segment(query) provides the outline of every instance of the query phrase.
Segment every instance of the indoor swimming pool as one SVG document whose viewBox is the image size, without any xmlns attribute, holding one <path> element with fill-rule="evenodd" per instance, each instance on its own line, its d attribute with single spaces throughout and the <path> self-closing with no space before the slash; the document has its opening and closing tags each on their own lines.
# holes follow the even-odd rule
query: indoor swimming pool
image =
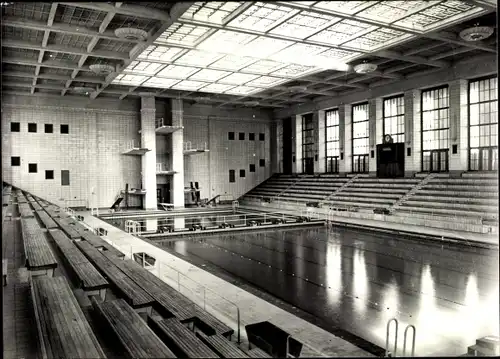
<svg viewBox="0 0 500 359">
<path fill-rule="evenodd" d="M 396 317 L 399 324 L 398 346 L 400 353 L 403 346 L 403 332 L 407 325 L 414 325 L 416 329 L 415 356 L 440 355 L 461 355 L 481 336 L 498 335 L 498 294 L 499 282 L 498 251 L 451 244 L 424 243 L 391 235 L 352 229 L 319 227 L 312 229 L 290 230 L 272 230 L 261 232 L 211 235 L 193 238 L 159 242 L 167 249 L 180 255 L 210 264 L 322 320 L 332 330 L 339 328 L 385 349 L 387 321 Z M 217 216 L 184 219 L 199 223 L 215 223 L 221 219 Z"/>
</svg>

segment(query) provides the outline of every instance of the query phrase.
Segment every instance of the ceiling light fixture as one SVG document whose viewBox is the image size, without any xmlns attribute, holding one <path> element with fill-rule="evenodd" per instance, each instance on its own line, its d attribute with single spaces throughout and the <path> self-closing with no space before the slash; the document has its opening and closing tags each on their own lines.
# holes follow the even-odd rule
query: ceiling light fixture
<svg viewBox="0 0 500 359">
<path fill-rule="evenodd" d="M 2 6 L 8 6 L 14 4 L 11 2 L 0 2 L 0 6 L 4 7 Z"/>
<path fill-rule="evenodd" d="M 88 93 L 94 90 L 93 88 L 89 87 L 77 87 L 79 86 L 75 87 L 74 86 L 73 91 L 74 91 L 78 93 L 86 93 L 84 94 L 88 95 Z"/>
<path fill-rule="evenodd" d="M 244 102 L 245 106 L 251 107 L 256 106 L 258 106 L 260 103 L 257 101 L 248 101 Z"/>
<path fill-rule="evenodd" d="M 489 37 L 493 34 L 493 28 L 485 26 L 477 26 L 480 24 L 475 24 L 475 26 L 470 28 L 465 29 L 460 32 L 459 35 L 463 40 L 471 42 L 483 40 Z"/>
<path fill-rule="evenodd" d="M 354 66 L 354 71 L 357 73 L 363 74 L 370 73 L 376 70 L 377 69 L 377 65 L 372 63 L 364 62 L 364 63 Z"/>
<path fill-rule="evenodd" d="M 119 38 L 130 40 L 135 40 L 144 41 L 148 38 L 148 33 L 146 31 L 133 27 L 133 25 L 129 25 L 126 27 L 119 28 L 114 30 L 115 35 Z"/>
<path fill-rule="evenodd" d="M 89 66 L 89 69 L 93 72 L 98 75 L 106 75 L 111 73 L 115 71 L 115 70 L 114 66 L 109 65 L 105 64 L 94 64 Z"/>
<path fill-rule="evenodd" d="M 301 91 L 305 91 L 307 90 L 307 86 L 290 86 L 288 89 L 291 91 L 296 91 L 300 92 Z"/>
</svg>

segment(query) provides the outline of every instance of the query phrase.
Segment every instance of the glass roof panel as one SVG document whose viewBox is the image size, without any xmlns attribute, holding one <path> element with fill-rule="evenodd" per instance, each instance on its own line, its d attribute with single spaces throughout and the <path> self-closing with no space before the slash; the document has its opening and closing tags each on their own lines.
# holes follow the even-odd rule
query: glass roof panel
<svg viewBox="0 0 500 359">
<path fill-rule="evenodd" d="M 226 18 L 234 11 L 244 4 L 241 2 L 218 2 L 215 1 L 211 2 L 197 2 L 188 9 L 181 17 L 183 19 L 187 19 L 217 24 L 223 24 L 227 21 Z"/>
<path fill-rule="evenodd" d="M 288 81 L 287 79 L 279 78 L 277 77 L 263 76 L 258 78 L 247 83 L 245 84 L 249 86 L 268 88 L 269 87 L 276 86 L 280 83 L 282 83 Z"/>
<path fill-rule="evenodd" d="M 262 89 L 254 87 L 244 86 L 238 86 L 224 92 L 227 94 L 244 95 L 246 95 L 254 92 L 258 92 L 262 90 Z"/>
<path fill-rule="evenodd" d="M 159 72 L 156 76 L 170 78 L 175 78 L 184 79 L 196 72 L 200 70 L 197 68 L 181 66 L 173 65 L 168 65 L 168 66 Z"/>
<path fill-rule="evenodd" d="M 154 41 L 157 43 L 165 43 L 178 44 L 190 46 L 194 46 L 206 35 L 210 28 L 202 26 L 197 26 L 188 24 L 174 23 L 161 35 Z"/>
<path fill-rule="evenodd" d="M 157 72 L 163 67 L 165 66 L 164 64 L 154 63 L 142 61 L 132 61 L 131 64 L 124 69 L 124 72 L 132 72 L 137 74 L 146 75 L 153 75 Z"/>
<path fill-rule="evenodd" d="M 316 4 L 312 6 L 314 7 L 330 10 L 336 12 L 352 15 L 364 9 L 377 3 L 377 1 L 321 1 Z"/>
<path fill-rule="evenodd" d="M 255 58 L 239 56 L 227 55 L 208 66 L 211 68 L 215 68 L 225 70 L 236 71 L 242 68 L 247 64 L 257 60 Z"/>
<path fill-rule="evenodd" d="M 420 8 L 426 7 L 430 5 L 438 3 L 440 1 L 434 0 L 430 1 L 385 1 L 381 2 L 362 11 L 355 16 L 357 16 L 370 19 L 377 20 L 387 23 L 393 22 L 406 15 L 407 13 L 416 11 Z"/>
<path fill-rule="evenodd" d="M 243 70 L 247 72 L 248 72 L 264 74 L 267 74 L 279 68 L 286 66 L 286 63 L 269 60 L 260 60 L 248 66 Z"/>
<path fill-rule="evenodd" d="M 376 29 L 376 27 L 356 21 L 350 20 L 344 20 L 337 23 L 326 29 L 311 37 L 310 40 L 321 42 L 328 44 L 337 45 L 341 44 L 353 38 L 370 29 Z"/>
<path fill-rule="evenodd" d="M 180 81 L 179 79 L 170 79 L 153 77 L 148 80 L 142 84 L 144 86 L 162 88 L 169 88 L 176 83 Z"/>
<path fill-rule="evenodd" d="M 258 75 L 246 74 L 238 73 L 234 73 L 230 75 L 223 78 L 218 82 L 221 83 L 236 85 L 241 85 L 245 83 L 253 80 L 260 77 Z"/>
<path fill-rule="evenodd" d="M 345 62 L 346 62 L 351 58 L 360 55 L 360 53 L 351 51 L 344 50 L 340 49 L 332 48 L 318 55 L 319 56 L 334 60 L 341 60 Z"/>
<path fill-rule="evenodd" d="M 258 37 L 254 35 L 245 34 L 237 32 L 225 30 L 219 30 L 208 38 L 198 45 L 197 48 L 203 50 L 212 52 L 231 53 L 238 50 L 242 46 Z"/>
<path fill-rule="evenodd" d="M 223 55 L 194 50 L 191 50 L 176 60 L 176 64 L 181 64 L 199 66 L 206 66 L 215 61 Z"/>
<path fill-rule="evenodd" d="M 318 14 L 312 12 L 302 11 L 276 28 L 270 31 L 270 33 L 302 39 L 307 37 L 315 32 L 320 28 L 330 23 L 332 24 L 340 20 L 340 18 L 327 15 Z"/>
<path fill-rule="evenodd" d="M 179 82 L 176 84 L 171 86 L 172 89 L 176 89 L 187 90 L 195 91 L 202 87 L 207 85 L 207 83 L 206 82 L 192 81 L 188 80 L 184 80 L 184 81 Z"/>
<path fill-rule="evenodd" d="M 138 59 L 150 60 L 171 61 L 178 57 L 185 50 L 178 48 L 169 47 L 157 45 L 151 45 L 138 56 Z"/>
<path fill-rule="evenodd" d="M 238 51 L 237 54 L 243 56 L 249 56 L 259 58 L 265 58 L 272 54 L 277 52 L 286 47 L 295 43 L 291 41 L 279 40 L 261 36 L 247 44 Z"/>
<path fill-rule="evenodd" d="M 302 76 L 307 73 L 315 71 L 316 69 L 315 67 L 311 66 L 296 65 L 292 64 L 278 70 L 272 73 L 271 75 L 292 78 Z"/>
<path fill-rule="evenodd" d="M 379 28 L 379 29 L 355 39 L 344 44 L 346 46 L 354 48 L 358 48 L 364 50 L 370 50 L 385 46 L 394 41 L 400 38 L 406 34 L 396 30 Z"/>
<path fill-rule="evenodd" d="M 221 93 L 235 87 L 234 85 L 230 85 L 215 83 L 206 86 L 201 89 L 203 92 L 220 93 Z"/>
<path fill-rule="evenodd" d="M 232 73 L 228 71 L 213 70 L 211 69 L 203 69 L 192 75 L 189 79 L 192 80 L 198 80 L 208 82 L 212 82 L 216 81 L 221 78 L 230 74 Z"/>
<path fill-rule="evenodd" d="M 116 84 L 122 84 L 134 86 L 137 86 L 149 78 L 148 76 L 135 75 L 127 74 L 119 74 L 112 82 Z"/>
<path fill-rule="evenodd" d="M 299 10 L 295 10 L 288 7 L 270 3 L 257 2 L 234 19 L 229 22 L 228 26 L 264 32 L 281 22 L 288 16 L 299 12 Z"/>
<path fill-rule="evenodd" d="M 301 59 L 313 56 L 329 49 L 328 47 L 314 45 L 304 44 L 299 43 L 288 47 L 275 54 L 271 56 L 271 59 L 279 61 L 296 63 L 300 63 Z"/>
</svg>

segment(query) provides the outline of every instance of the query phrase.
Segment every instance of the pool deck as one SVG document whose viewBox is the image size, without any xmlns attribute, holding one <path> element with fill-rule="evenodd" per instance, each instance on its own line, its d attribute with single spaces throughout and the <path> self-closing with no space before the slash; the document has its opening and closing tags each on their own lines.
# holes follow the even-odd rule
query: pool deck
<svg viewBox="0 0 500 359">
<path fill-rule="evenodd" d="M 78 212 L 78 214 L 84 216 L 84 222 L 93 228 L 100 227 L 108 231 L 107 235 L 103 238 L 130 257 L 131 253 L 144 252 L 156 258 L 155 268 L 151 271 L 177 289 L 178 281 L 182 282 L 178 289 L 199 304 L 203 305 L 203 299 L 198 300 L 193 299 L 206 297 L 206 309 L 214 315 L 233 327 L 237 333 L 236 314 L 235 306 L 210 293 L 219 293 L 226 299 L 236 304 L 240 311 L 240 328 L 243 342 L 246 340 L 244 326 L 250 324 L 268 320 L 288 332 L 295 338 L 305 344 L 300 357 L 315 357 L 322 356 L 335 357 L 340 356 L 359 357 L 370 357 L 374 356 L 349 342 L 330 333 L 262 299 L 160 248 L 146 241 L 125 232 L 102 220 L 91 215 L 90 211 Z M 202 297 L 194 295 L 190 296 L 187 292 L 200 293 L 204 292 Z M 200 285 L 196 283 L 202 283 L 208 290 L 202 290 Z M 213 309 L 211 304 L 219 303 L 217 309 Z"/>
</svg>

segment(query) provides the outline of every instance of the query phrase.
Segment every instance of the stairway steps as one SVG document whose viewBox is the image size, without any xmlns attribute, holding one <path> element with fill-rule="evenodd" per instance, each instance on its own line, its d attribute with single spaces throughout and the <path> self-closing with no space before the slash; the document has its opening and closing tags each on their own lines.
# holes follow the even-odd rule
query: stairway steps
<svg viewBox="0 0 500 359">
<path fill-rule="evenodd" d="M 487 336 L 476 340 L 476 345 L 495 351 L 495 350 L 498 351 L 500 347 L 500 338 L 493 336 Z"/>
<path fill-rule="evenodd" d="M 496 352 L 495 351 L 485 347 L 478 345 L 472 345 L 474 346 L 469 346 L 468 349 L 467 354 L 474 356 L 497 356 Z"/>
</svg>

